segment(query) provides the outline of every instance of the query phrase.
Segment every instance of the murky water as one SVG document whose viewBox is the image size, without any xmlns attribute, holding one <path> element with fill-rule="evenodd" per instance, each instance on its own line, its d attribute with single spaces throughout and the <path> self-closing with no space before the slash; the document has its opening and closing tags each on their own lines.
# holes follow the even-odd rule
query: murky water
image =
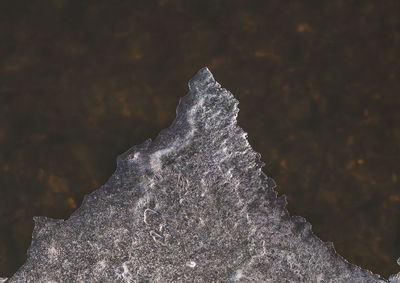
<svg viewBox="0 0 400 283">
<path fill-rule="evenodd" d="M 400 6 L 398 1 L 363 1 L 356 6 L 347 1 L 196 1 L 114 1 L 96 1 L 91 6 L 81 1 L 50 0 L 41 2 L 23 1 L 2 1 L 0 8 L 0 275 L 9 276 L 24 262 L 33 227 L 32 215 L 43 215 L 55 218 L 66 218 L 79 206 L 83 196 L 101 186 L 114 171 L 116 155 L 154 135 L 173 121 L 178 100 L 187 92 L 187 82 L 202 66 L 208 66 L 220 83 L 233 92 L 240 102 L 239 124 L 247 131 L 252 146 L 262 154 L 266 173 L 277 181 L 279 191 L 288 197 L 290 214 L 305 216 L 312 224 L 314 232 L 323 240 L 333 242 L 338 252 L 351 262 L 385 276 L 399 271 L 395 261 L 400 255 L 400 61 Z"/>
</svg>

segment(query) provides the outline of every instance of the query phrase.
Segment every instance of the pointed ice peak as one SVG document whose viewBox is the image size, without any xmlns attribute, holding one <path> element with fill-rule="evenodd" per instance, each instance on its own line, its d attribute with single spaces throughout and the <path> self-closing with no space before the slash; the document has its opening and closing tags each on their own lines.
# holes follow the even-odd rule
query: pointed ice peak
<svg viewBox="0 0 400 283">
<path fill-rule="evenodd" d="M 207 67 L 203 67 L 203 68 L 199 70 L 195 76 L 190 80 L 188 84 L 190 91 L 199 92 L 203 92 L 205 91 L 212 86 L 220 87 L 220 84 L 216 82 L 212 74 L 208 68 Z"/>
</svg>

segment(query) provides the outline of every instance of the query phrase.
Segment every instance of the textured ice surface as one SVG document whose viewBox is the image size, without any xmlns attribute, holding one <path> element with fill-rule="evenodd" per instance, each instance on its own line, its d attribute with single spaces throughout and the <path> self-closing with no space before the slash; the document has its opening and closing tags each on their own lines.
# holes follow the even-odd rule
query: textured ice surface
<svg viewBox="0 0 400 283">
<path fill-rule="evenodd" d="M 148 140 L 141 144 L 133 147 L 118 157 L 116 171 L 102 187 L 84 198 L 83 205 L 66 220 L 59 220 L 42 217 L 34 217 L 35 225 L 26 263 L 10 278 L 8 282 L 388 282 L 378 276 L 349 263 L 336 253 L 332 244 L 323 242 L 312 233 L 311 226 L 304 218 L 287 214 L 285 197 L 277 197 L 274 181 L 263 173 L 259 154 L 253 151 L 246 138 L 246 134 L 237 124 L 238 102 L 229 91 L 221 88 L 207 68 L 202 68 L 189 83 L 189 93 L 182 98 L 178 106 L 176 119 L 170 127 L 162 131 L 154 141 Z"/>
</svg>

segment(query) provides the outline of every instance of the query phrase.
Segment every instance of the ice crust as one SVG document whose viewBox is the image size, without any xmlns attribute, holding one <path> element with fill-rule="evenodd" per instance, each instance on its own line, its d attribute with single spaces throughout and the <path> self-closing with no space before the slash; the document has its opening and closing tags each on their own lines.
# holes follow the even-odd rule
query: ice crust
<svg viewBox="0 0 400 283">
<path fill-rule="evenodd" d="M 335 252 L 333 245 L 322 241 L 312 233 L 310 224 L 302 217 L 288 215 L 285 196 L 278 197 L 274 189 L 276 183 L 262 172 L 263 162 L 247 141 L 247 135 L 237 124 L 238 102 L 230 92 L 220 86 L 207 68 L 203 68 L 189 81 L 189 93 L 179 101 L 176 118 L 171 126 L 160 133 L 154 141 L 148 140 L 130 149 L 118 157 L 116 171 L 102 187 L 85 197 L 81 206 L 66 221 L 35 216 L 35 225 L 26 263 L 6 282 L 389 282 L 379 276 L 349 263 Z M 400 282 L 399 274 L 391 277 L 390 282 Z"/>
</svg>

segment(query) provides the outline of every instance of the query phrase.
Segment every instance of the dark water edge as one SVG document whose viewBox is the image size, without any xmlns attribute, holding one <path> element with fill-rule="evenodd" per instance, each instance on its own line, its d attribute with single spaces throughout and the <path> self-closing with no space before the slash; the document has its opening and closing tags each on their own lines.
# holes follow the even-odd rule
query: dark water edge
<svg viewBox="0 0 400 283">
<path fill-rule="evenodd" d="M 239 124 L 248 134 L 251 144 L 266 164 L 264 171 L 276 180 L 279 192 L 287 196 L 290 214 L 303 216 L 312 223 L 314 233 L 325 241 L 332 241 L 337 251 L 350 262 L 384 276 L 399 272 L 396 260 L 400 255 L 400 169 L 400 1 L 289 1 L 113 1 L 58 1 L 2 1 L 0 5 L 0 276 L 10 276 L 23 264 L 30 242 L 34 215 L 43 215 L 55 218 L 67 218 L 80 204 L 84 195 L 100 187 L 115 170 L 116 155 L 158 133 L 172 123 L 179 98 L 187 92 L 187 82 L 202 66 L 208 66 L 219 82 L 240 100 Z"/>
</svg>

